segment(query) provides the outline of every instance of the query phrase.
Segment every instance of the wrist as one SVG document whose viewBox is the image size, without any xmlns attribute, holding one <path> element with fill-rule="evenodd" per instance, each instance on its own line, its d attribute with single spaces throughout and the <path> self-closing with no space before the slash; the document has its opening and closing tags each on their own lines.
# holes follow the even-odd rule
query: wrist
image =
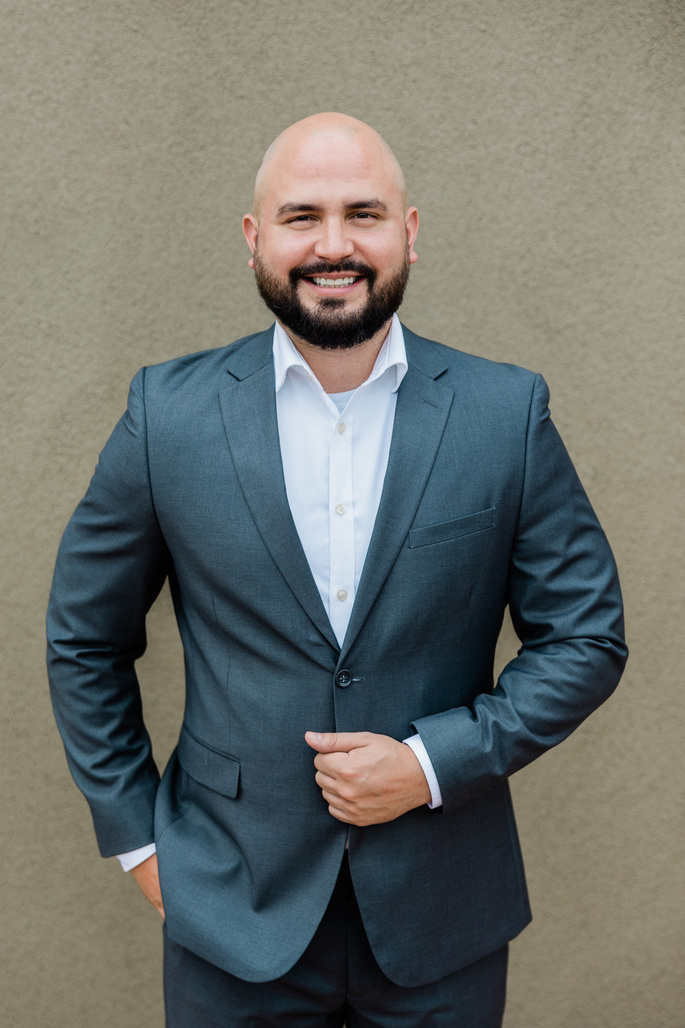
<svg viewBox="0 0 685 1028">
<path fill-rule="evenodd" d="M 411 750 L 419 764 L 428 788 L 429 795 L 426 801 L 428 806 L 432 809 L 442 806 L 442 797 L 439 784 L 431 761 L 419 733 L 410 736 L 402 741 Z"/>
<path fill-rule="evenodd" d="M 412 746 L 405 746 L 405 760 L 411 776 L 412 784 L 411 795 L 412 805 L 412 809 L 424 805 L 431 803 L 431 790 L 419 758 Z"/>
</svg>

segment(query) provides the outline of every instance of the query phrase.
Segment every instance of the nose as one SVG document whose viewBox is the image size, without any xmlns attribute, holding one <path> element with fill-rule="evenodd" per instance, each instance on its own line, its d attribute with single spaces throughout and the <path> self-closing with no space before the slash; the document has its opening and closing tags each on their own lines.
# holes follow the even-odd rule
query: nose
<svg viewBox="0 0 685 1028">
<path fill-rule="evenodd" d="M 332 263 L 351 256 L 354 252 L 354 242 L 350 236 L 344 219 L 333 218 L 326 220 L 322 223 L 320 233 L 315 245 L 315 253 L 317 257 Z"/>
</svg>

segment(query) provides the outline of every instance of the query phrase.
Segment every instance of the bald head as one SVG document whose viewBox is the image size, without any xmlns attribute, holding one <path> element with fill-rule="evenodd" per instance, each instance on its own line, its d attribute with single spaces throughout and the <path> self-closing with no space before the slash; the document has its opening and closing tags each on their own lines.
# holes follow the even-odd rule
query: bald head
<svg viewBox="0 0 685 1028">
<path fill-rule="evenodd" d="M 374 129 L 357 119 L 338 113 L 321 113 L 306 118 L 294 124 L 282 132 L 267 149 L 256 178 L 253 205 L 254 215 L 259 219 L 265 197 L 276 187 L 283 176 L 295 172 L 309 178 L 316 178 L 317 172 L 323 177 L 328 166 L 337 160 L 342 170 L 340 159 L 342 154 L 351 175 L 357 167 L 361 175 L 376 165 L 392 181 L 397 191 L 399 203 L 405 210 L 407 206 L 407 193 L 404 175 L 394 154 L 386 142 Z"/>
<path fill-rule="evenodd" d="M 379 347 L 393 314 L 401 304 L 411 264 L 417 260 L 414 244 L 418 228 L 418 211 L 407 205 L 405 181 L 394 154 L 377 132 L 362 122 L 341 114 L 320 114 L 300 121 L 283 132 L 268 149 L 257 177 L 253 212 L 243 216 L 243 232 L 251 253 L 249 265 L 254 270 L 260 294 L 271 311 L 301 341 L 321 349 L 347 348 L 376 337 Z"/>
</svg>

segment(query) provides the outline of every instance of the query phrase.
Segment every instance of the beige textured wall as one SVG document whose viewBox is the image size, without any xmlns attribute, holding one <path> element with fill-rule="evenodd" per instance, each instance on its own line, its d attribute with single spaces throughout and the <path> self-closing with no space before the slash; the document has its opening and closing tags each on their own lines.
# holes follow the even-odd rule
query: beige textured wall
<svg viewBox="0 0 685 1028">
<path fill-rule="evenodd" d="M 43 664 L 43 615 L 57 540 L 125 400 L 128 381 L 140 365 L 227 342 L 270 322 L 254 291 L 238 220 L 249 204 L 252 176 L 265 146 L 287 123 L 318 110 L 342 109 L 374 124 L 395 147 L 422 215 L 419 254 L 402 317 L 413 329 L 464 349 L 539 369 L 551 384 L 554 415 L 615 548 L 626 593 L 632 660 L 620 691 L 570 741 L 515 778 L 514 788 L 536 919 L 513 947 L 507 1028 L 683 1028 L 684 1014 L 682 601 L 683 597 L 683 315 L 685 10 L 681 0 L 378 0 L 340 3 L 216 0 L 5 0 L 0 13 L 3 289 L 2 390 L 2 821 L 0 1023 L 31 1028 L 155 1028 L 162 1025 L 159 927 L 129 878 L 98 857 L 85 803 L 72 786 L 49 708 Z M 151 614 L 151 646 L 142 671 L 148 713 L 161 761 L 172 747 L 181 705 L 179 654 L 167 597 Z"/>
</svg>

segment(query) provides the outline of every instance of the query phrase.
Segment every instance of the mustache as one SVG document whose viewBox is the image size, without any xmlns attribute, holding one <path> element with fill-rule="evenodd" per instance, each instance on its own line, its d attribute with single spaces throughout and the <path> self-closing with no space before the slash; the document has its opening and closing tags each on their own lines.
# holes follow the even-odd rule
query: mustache
<svg viewBox="0 0 685 1028">
<path fill-rule="evenodd" d="M 370 286 L 373 285 L 376 275 L 373 269 L 359 261 L 349 260 L 344 260 L 334 264 L 324 261 L 311 262 L 292 269 L 289 274 L 290 282 L 294 286 L 300 278 L 318 276 L 326 276 L 348 272 L 355 273 L 367 278 Z"/>
</svg>

